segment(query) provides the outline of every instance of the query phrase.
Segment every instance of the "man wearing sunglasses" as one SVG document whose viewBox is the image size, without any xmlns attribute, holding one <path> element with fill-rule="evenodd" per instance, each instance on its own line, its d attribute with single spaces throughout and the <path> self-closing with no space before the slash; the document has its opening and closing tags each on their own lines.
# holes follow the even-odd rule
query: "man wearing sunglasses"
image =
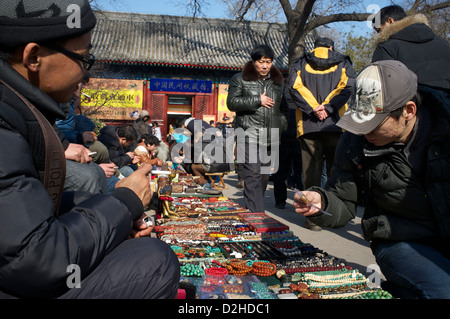
<svg viewBox="0 0 450 319">
<path fill-rule="evenodd" d="M 57 118 L 66 118 L 59 105 L 69 101 L 95 61 L 91 52 L 91 31 L 97 20 L 87 0 L 54 0 L 50 1 L 6 0 L 0 7 L 0 152 L 0 269 L 0 298 L 40 297 L 44 298 L 173 298 L 176 294 L 180 275 L 178 259 L 168 245 L 156 239 L 148 238 L 151 228 L 143 221 L 144 209 L 152 195 L 147 176 L 151 169 L 150 164 L 117 183 L 112 196 L 82 192 L 63 193 L 60 187 L 65 181 L 64 149 L 52 126 Z M 71 13 L 69 8 L 79 8 L 79 27 L 71 28 L 67 22 Z M 79 152 L 80 160 L 87 160 L 87 152 Z"/>
</svg>

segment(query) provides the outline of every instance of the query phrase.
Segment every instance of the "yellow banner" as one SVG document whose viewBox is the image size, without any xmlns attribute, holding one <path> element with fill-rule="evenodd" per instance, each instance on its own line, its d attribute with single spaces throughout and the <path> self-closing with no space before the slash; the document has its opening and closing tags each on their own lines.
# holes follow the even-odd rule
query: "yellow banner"
<svg viewBox="0 0 450 319">
<path fill-rule="evenodd" d="M 217 122 L 228 123 L 229 123 L 233 122 L 235 115 L 235 113 L 230 111 L 227 107 L 226 102 L 228 94 L 228 84 L 219 84 L 218 95 L 218 109 Z"/>
<path fill-rule="evenodd" d="M 142 109 L 143 101 L 143 80 L 137 80 L 102 79 L 95 78 L 91 78 L 82 90 L 81 103 L 81 107 L 83 115 L 95 117 L 101 119 L 134 120 Z"/>
</svg>

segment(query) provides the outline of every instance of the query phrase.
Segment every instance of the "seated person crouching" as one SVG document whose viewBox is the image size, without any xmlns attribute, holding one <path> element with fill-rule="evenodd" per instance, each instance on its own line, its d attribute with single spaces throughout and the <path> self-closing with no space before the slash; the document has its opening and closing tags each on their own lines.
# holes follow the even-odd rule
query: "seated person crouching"
<svg viewBox="0 0 450 319">
<path fill-rule="evenodd" d="M 144 163 L 148 163 L 152 165 L 152 166 L 156 166 L 161 167 L 163 164 L 161 160 L 155 156 L 154 157 L 153 151 L 158 147 L 160 143 L 159 139 L 155 136 L 148 134 L 143 134 L 139 142 L 134 150 L 134 153 L 139 160 L 135 164 L 140 165 Z"/>
</svg>

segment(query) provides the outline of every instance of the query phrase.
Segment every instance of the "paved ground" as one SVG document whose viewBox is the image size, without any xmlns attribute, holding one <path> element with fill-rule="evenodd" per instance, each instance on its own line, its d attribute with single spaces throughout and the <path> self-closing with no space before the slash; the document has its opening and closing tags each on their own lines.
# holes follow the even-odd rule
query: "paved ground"
<svg viewBox="0 0 450 319">
<path fill-rule="evenodd" d="M 369 247 L 369 243 L 363 239 L 360 223 L 362 214 L 362 209 L 358 210 L 357 217 L 344 227 L 336 229 L 331 229 L 325 228 L 318 232 L 307 229 L 303 227 L 305 217 L 294 212 L 292 204 L 293 202 L 294 191 L 288 189 L 288 198 L 286 207 L 283 209 L 274 208 L 275 202 L 273 188 L 273 183 L 269 182 L 268 188 L 265 194 L 265 212 L 274 218 L 289 226 L 291 231 L 305 243 L 309 243 L 335 257 L 346 260 L 347 264 L 355 268 L 368 277 L 373 273 L 374 266 L 367 270 L 368 265 L 376 265 L 375 259 Z M 223 195 L 244 206 L 243 195 L 243 190 L 236 187 L 237 181 L 237 175 L 232 174 L 225 176 L 225 181 L 229 188 L 223 190 Z M 380 279 L 384 280 L 383 275 Z"/>
</svg>

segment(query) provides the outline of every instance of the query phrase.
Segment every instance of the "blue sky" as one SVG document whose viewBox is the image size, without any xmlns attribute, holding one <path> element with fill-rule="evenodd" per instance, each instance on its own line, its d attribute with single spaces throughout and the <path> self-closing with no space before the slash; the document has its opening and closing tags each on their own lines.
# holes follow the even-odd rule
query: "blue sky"
<svg viewBox="0 0 450 319">
<path fill-rule="evenodd" d="M 97 0 L 103 10 L 128 12 L 143 13 L 166 15 L 176 15 L 181 16 L 190 15 L 186 10 L 185 5 L 179 5 L 183 0 Z M 353 32 L 356 34 L 363 35 L 373 31 L 366 26 L 365 22 L 342 22 L 334 24 L 330 26 L 338 28 L 338 30 L 345 32 Z M 213 18 L 227 18 L 225 14 L 227 7 L 221 0 L 209 0 L 210 6 L 203 8 L 204 17 Z M 369 5 L 381 7 L 391 4 L 391 0 L 363 0 L 362 8 L 369 8 Z M 355 11 L 360 12 L 361 8 L 357 8 L 353 9 L 348 9 L 349 12 Z M 189 0 L 185 0 L 186 4 Z"/>
<path fill-rule="evenodd" d="M 145 13 L 163 15 L 175 15 L 180 16 L 189 15 L 186 11 L 186 6 L 177 4 L 182 2 L 182 0 L 109 0 L 97 0 L 104 10 L 141 13 Z M 204 16 L 210 18 L 226 18 L 224 12 L 227 8 L 225 4 L 218 0 L 209 0 L 210 6 L 203 8 Z"/>
</svg>

